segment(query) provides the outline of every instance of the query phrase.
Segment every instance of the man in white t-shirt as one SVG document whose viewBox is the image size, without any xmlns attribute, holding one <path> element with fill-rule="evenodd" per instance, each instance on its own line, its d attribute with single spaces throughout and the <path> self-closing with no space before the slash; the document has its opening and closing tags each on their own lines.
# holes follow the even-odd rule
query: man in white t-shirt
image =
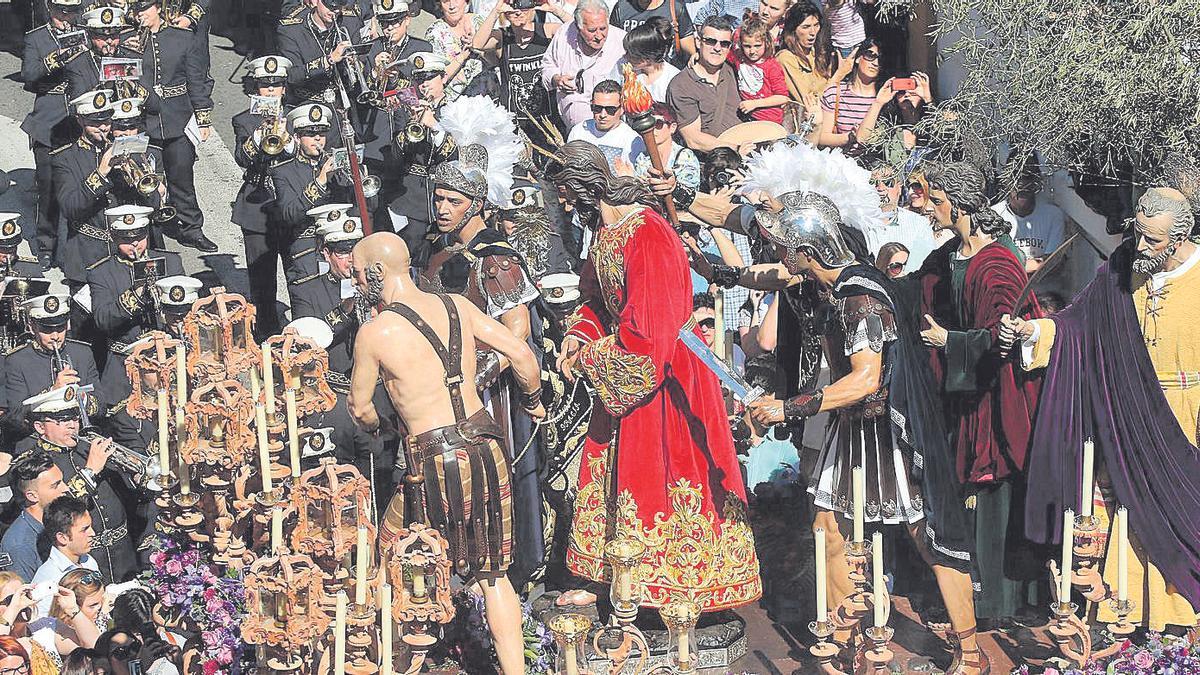
<svg viewBox="0 0 1200 675">
<path fill-rule="evenodd" d="M 860 228 L 872 256 L 877 256 L 881 246 L 891 242 L 902 243 L 909 251 L 909 260 L 904 272 L 908 273 L 919 269 L 927 256 L 939 246 L 934 237 L 929 219 L 899 206 L 902 183 L 895 169 L 889 165 L 880 163 L 872 168 L 871 179 L 880 197 L 880 205 L 884 215 L 883 221 L 877 225 L 870 225 Z"/>
<path fill-rule="evenodd" d="M 1038 199 L 1041 188 L 1040 175 L 1036 172 L 1026 172 L 1010 192 L 1005 200 L 993 205 L 992 209 L 1011 225 L 1010 236 L 1026 256 L 1025 270 L 1030 274 L 1040 268 L 1045 259 L 1061 245 L 1065 236 L 1065 214 L 1060 208 L 1044 199 Z"/>
<path fill-rule="evenodd" d="M 645 150 L 644 143 L 639 135 L 623 121 L 622 97 L 619 83 L 614 80 L 604 80 L 597 84 L 592 93 L 591 100 L 592 119 L 584 120 L 572 128 L 568 136 L 568 141 L 582 140 L 597 146 L 608 159 L 610 168 L 616 170 L 616 160 L 621 160 L 631 168 L 635 158 Z"/>
</svg>

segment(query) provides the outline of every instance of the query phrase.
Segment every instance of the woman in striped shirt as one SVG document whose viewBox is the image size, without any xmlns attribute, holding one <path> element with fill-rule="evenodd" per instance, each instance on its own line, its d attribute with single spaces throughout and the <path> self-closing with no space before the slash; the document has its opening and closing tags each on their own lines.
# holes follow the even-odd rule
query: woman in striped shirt
<svg viewBox="0 0 1200 675">
<path fill-rule="evenodd" d="M 873 132 L 881 110 L 895 95 L 890 78 L 880 86 L 881 72 L 881 46 L 872 38 L 867 38 L 858 47 L 854 67 L 849 75 L 840 82 L 829 86 L 822 95 L 821 105 L 824 113 L 820 137 L 820 147 L 843 147 L 848 154 L 860 149 L 860 145 L 868 140 Z"/>
</svg>

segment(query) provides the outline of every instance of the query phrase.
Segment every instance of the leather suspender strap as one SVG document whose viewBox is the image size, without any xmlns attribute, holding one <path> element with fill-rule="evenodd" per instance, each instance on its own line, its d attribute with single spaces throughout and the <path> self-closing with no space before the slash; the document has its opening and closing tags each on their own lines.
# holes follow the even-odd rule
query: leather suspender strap
<svg viewBox="0 0 1200 675">
<path fill-rule="evenodd" d="M 399 302 L 386 306 L 385 311 L 391 311 L 405 318 L 425 337 L 441 361 L 445 371 L 445 380 L 457 424 L 466 420 L 465 408 L 461 393 L 462 377 L 461 358 L 463 346 L 461 324 L 457 309 L 452 299 L 439 293 L 438 297 L 446 308 L 449 322 L 448 346 L 443 343 L 432 328 L 411 308 Z"/>
</svg>

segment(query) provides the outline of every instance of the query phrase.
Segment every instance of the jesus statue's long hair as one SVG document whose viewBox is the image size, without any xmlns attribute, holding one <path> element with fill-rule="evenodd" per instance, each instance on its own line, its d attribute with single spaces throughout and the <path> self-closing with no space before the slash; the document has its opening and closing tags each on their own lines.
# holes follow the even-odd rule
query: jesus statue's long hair
<svg viewBox="0 0 1200 675">
<path fill-rule="evenodd" d="M 611 170 L 606 156 L 595 146 L 585 141 L 572 141 L 560 146 L 546 170 L 548 177 L 556 186 L 568 188 L 575 196 L 575 207 L 579 214 L 581 223 L 591 227 L 598 227 L 601 201 L 616 206 L 634 204 L 655 207 L 660 202 L 642 179 L 635 177 L 615 176 Z"/>
</svg>

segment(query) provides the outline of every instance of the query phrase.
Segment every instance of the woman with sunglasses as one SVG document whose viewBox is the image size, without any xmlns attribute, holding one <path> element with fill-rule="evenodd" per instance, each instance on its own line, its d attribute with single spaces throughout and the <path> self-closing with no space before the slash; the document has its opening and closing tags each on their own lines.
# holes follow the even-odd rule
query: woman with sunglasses
<svg viewBox="0 0 1200 675">
<path fill-rule="evenodd" d="M 80 647 L 93 648 L 101 633 L 100 622 L 107 623 L 107 617 L 102 615 L 104 604 L 104 581 L 101 573 L 79 567 L 68 572 L 61 578 L 48 615 L 34 620 L 30 625 L 33 639 L 43 648 L 59 668 L 65 656 Z"/>
<path fill-rule="evenodd" d="M 852 71 L 841 81 L 828 87 L 822 95 L 821 106 L 824 113 L 820 132 L 820 146 L 826 148 L 844 148 L 848 154 L 861 153 L 861 145 L 871 137 L 883 106 L 894 98 L 896 93 L 890 78 L 880 86 L 882 48 L 874 38 L 867 38 L 858 46 Z"/>
<path fill-rule="evenodd" d="M 909 250 L 904 244 L 897 242 L 889 242 L 881 247 L 876 258 L 875 266 L 890 278 L 894 279 L 904 275 L 909 259 Z"/>
</svg>

